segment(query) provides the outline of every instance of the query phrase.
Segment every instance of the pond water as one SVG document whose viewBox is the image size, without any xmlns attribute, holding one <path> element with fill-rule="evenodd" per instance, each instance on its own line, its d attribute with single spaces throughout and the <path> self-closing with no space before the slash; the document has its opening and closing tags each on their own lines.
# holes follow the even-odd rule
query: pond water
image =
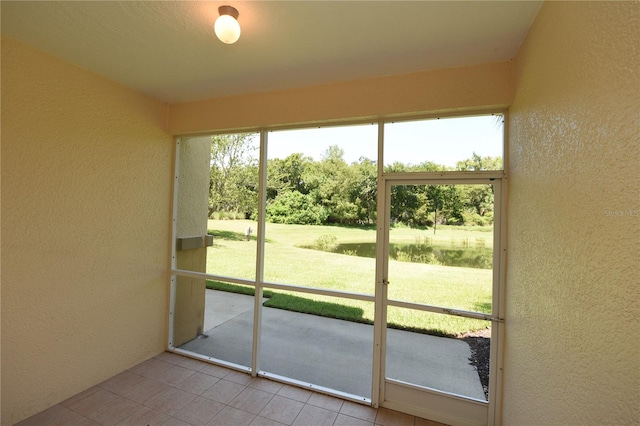
<svg viewBox="0 0 640 426">
<path fill-rule="evenodd" d="M 452 266 L 483 269 L 492 269 L 492 249 L 488 248 L 454 248 L 436 247 L 426 244 L 398 244 L 390 243 L 389 254 L 391 259 L 396 260 L 417 263 L 437 264 L 447 266 Z M 376 254 L 376 243 L 351 243 L 347 244 L 339 244 L 333 247 L 330 251 L 335 253 L 359 256 L 364 257 L 375 258 Z"/>
</svg>

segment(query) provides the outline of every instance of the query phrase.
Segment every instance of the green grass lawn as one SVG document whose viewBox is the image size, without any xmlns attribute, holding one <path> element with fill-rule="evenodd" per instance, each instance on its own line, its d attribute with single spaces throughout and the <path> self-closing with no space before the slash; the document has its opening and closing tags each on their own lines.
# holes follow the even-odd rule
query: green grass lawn
<svg viewBox="0 0 640 426">
<path fill-rule="evenodd" d="M 375 291 L 375 259 L 338 254 L 304 248 L 300 246 L 312 246 L 320 236 L 333 235 L 339 243 L 375 242 L 376 228 L 357 228 L 333 226 L 313 226 L 274 224 L 267 223 L 264 278 L 268 282 L 282 283 L 373 295 Z M 389 298 L 481 312 L 490 312 L 492 270 L 412 263 L 389 260 Z M 214 234 L 214 246 L 208 249 L 207 273 L 255 280 L 256 240 L 257 223 L 245 220 L 209 220 L 209 231 Z M 272 290 L 265 306 L 270 306 L 369 323 L 373 321 L 374 305 L 368 302 L 276 290 Z M 488 322 L 390 307 L 387 321 L 394 327 L 445 335 L 455 335 L 489 326 Z M 491 247 L 492 233 L 485 230 L 440 227 L 434 236 L 432 230 L 400 228 L 390 230 L 390 241 L 396 243 L 425 243 L 462 247 L 477 239 L 483 239 L 485 247 Z M 249 225 L 254 231 L 251 241 L 244 241 L 244 232 Z"/>
</svg>

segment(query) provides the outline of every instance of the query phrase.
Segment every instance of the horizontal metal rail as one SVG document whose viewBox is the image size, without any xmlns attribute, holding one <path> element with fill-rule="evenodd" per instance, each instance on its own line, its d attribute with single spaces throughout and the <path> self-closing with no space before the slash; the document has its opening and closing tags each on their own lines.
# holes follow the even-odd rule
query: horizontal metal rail
<svg viewBox="0 0 640 426">
<path fill-rule="evenodd" d="M 310 294 L 321 295 L 356 300 L 371 302 L 375 302 L 375 296 L 366 294 L 346 292 L 310 287 L 265 282 L 261 283 L 263 288 L 275 289 Z M 237 284 L 246 285 L 255 287 L 257 282 L 250 280 L 242 279 L 184 270 L 176 269 L 171 271 L 173 275 L 212 280 L 222 281 Z"/>
<path fill-rule="evenodd" d="M 218 280 L 238 284 L 252 286 L 256 286 L 255 280 L 250 280 L 216 275 L 198 272 L 178 269 L 172 269 L 171 273 L 173 275 L 212 280 Z"/>
<path fill-rule="evenodd" d="M 397 185 L 439 184 L 445 184 L 460 183 L 461 180 L 465 184 L 488 184 L 495 180 L 503 179 L 505 175 L 503 170 L 496 170 L 494 171 L 448 171 L 426 172 L 393 172 L 395 173 L 383 172 L 382 175 L 383 179 Z"/>
<path fill-rule="evenodd" d="M 290 384 L 298 387 L 307 389 L 315 392 L 322 393 L 327 395 L 334 396 L 357 403 L 369 405 L 371 404 L 371 399 L 366 397 L 356 395 L 319 385 L 290 378 L 265 371 L 260 370 L 257 375 L 271 380 L 287 384 Z"/>
<path fill-rule="evenodd" d="M 502 322 L 505 320 L 488 314 L 469 311 L 403 301 L 393 299 L 389 299 L 387 303 L 390 306 L 442 314 L 458 316 L 467 318 L 498 322 Z M 264 282 L 262 284 L 263 288 L 275 289 L 295 292 L 300 293 L 311 294 L 371 302 L 375 302 L 375 296 L 366 294 L 346 292 L 310 287 Z M 172 270 L 172 275 L 213 280 L 217 280 L 231 283 L 256 287 L 255 281 L 184 270 Z"/>
<path fill-rule="evenodd" d="M 286 290 L 310 294 L 322 295 L 370 302 L 375 302 L 375 296 L 358 293 L 343 292 L 318 288 L 272 283 L 264 282 L 262 287 L 266 288 Z"/>
<path fill-rule="evenodd" d="M 483 407 L 488 405 L 488 401 L 482 400 L 475 398 L 438 389 L 411 383 L 386 377 L 385 380 L 390 383 L 410 389 L 426 392 L 437 395 L 445 395 L 452 398 L 462 401 L 475 404 L 478 406 Z"/>
<path fill-rule="evenodd" d="M 458 316 L 467 318 L 498 322 L 503 322 L 503 319 L 487 314 L 470 311 L 440 307 L 438 306 L 415 303 L 389 299 L 387 305 L 391 306 L 416 310 L 435 313 Z"/>
</svg>

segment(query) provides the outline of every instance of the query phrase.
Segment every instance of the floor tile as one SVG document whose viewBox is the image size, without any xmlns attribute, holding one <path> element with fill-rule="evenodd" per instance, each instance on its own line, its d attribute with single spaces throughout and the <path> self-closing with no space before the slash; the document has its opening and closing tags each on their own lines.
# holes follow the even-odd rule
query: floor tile
<svg viewBox="0 0 640 426">
<path fill-rule="evenodd" d="M 415 417 L 410 415 L 385 408 L 378 408 L 378 414 L 375 421 L 375 425 L 388 426 L 414 426 L 415 422 Z"/>
<path fill-rule="evenodd" d="M 171 364 L 177 365 L 185 359 L 187 357 L 174 353 L 166 351 L 154 357 L 154 359 L 160 360 Z"/>
<path fill-rule="evenodd" d="M 274 396 L 260 412 L 259 415 L 263 417 L 289 425 L 291 425 L 304 406 L 304 403 L 276 395 Z"/>
<path fill-rule="evenodd" d="M 208 426 L 219 426 L 226 425 L 243 426 L 247 426 L 254 420 L 256 416 L 252 414 L 229 406 L 225 406 L 208 424 Z"/>
<path fill-rule="evenodd" d="M 144 380 L 136 385 L 124 395 L 124 397 L 131 399 L 144 405 L 146 405 L 170 389 L 169 385 L 150 379 L 144 378 Z"/>
<path fill-rule="evenodd" d="M 221 366 L 216 365 L 212 364 L 207 364 L 199 370 L 199 372 L 205 374 L 213 376 L 218 378 L 222 378 L 228 374 L 229 373 L 228 369 Z"/>
<path fill-rule="evenodd" d="M 132 373 L 128 371 L 125 371 L 103 382 L 98 385 L 101 388 L 119 395 L 123 395 L 130 391 L 133 387 L 145 380 L 145 378 L 137 374 Z"/>
<path fill-rule="evenodd" d="M 175 365 L 156 359 L 152 358 L 138 365 L 130 370 L 132 372 L 151 379 L 156 379 Z"/>
<path fill-rule="evenodd" d="M 374 426 L 447 426 L 442 424 L 384 408 L 377 409 L 350 401 L 262 378 L 253 378 L 248 374 L 165 352 L 68 399 L 61 403 L 17 424 L 16 426 L 244 426 L 280 426 L 284 425 L 303 426 Z"/>
<path fill-rule="evenodd" d="M 374 423 L 365 421 L 354 417 L 347 416 L 343 414 L 338 414 L 333 426 L 374 426 Z"/>
<path fill-rule="evenodd" d="M 179 419 L 177 419 L 173 417 L 169 417 L 167 421 L 161 425 L 164 426 L 194 426 L 189 423 Z"/>
<path fill-rule="evenodd" d="M 312 394 L 312 392 L 308 390 L 288 385 L 284 385 L 278 392 L 277 394 L 281 396 L 289 398 L 301 402 L 306 403 Z"/>
<path fill-rule="evenodd" d="M 307 402 L 308 404 L 333 411 L 339 412 L 342 406 L 343 402 L 341 399 L 327 395 L 318 393 L 313 393 Z"/>
<path fill-rule="evenodd" d="M 332 426 L 337 417 L 338 413 L 321 408 L 309 405 L 305 405 L 296 419 L 293 424 L 295 426 L 307 426 L 311 425 L 318 426 Z"/>
<path fill-rule="evenodd" d="M 256 416 L 254 420 L 250 423 L 250 426 L 282 426 L 282 423 L 269 419 L 260 416 Z M 310 424 L 306 425 L 309 426 L 313 426 Z"/>
<path fill-rule="evenodd" d="M 274 396 L 274 394 L 251 388 L 245 388 L 229 405 L 235 408 L 252 413 L 257 415 Z"/>
<path fill-rule="evenodd" d="M 208 365 L 207 363 L 202 361 L 191 358 L 186 357 L 182 357 L 181 361 L 177 363 L 178 366 L 190 369 L 195 371 L 199 371 L 203 368 Z"/>
<path fill-rule="evenodd" d="M 377 410 L 369 406 L 348 401 L 344 401 L 340 410 L 340 413 L 352 417 L 370 422 L 374 422 L 376 418 L 377 414 Z"/>
<path fill-rule="evenodd" d="M 152 410 L 146 407 L 142 407 L 137 411 L 117 424 L 117 426 L 138 426 L 142 425 L 147 426 L 159 426 L 169 418 L 169 416 L 165 414 Z"/>
<path fill-rule="evenodd" d="M 189 403 L 176 414 L 175 417 L 196 426 L 204 426 L 226 406 L 213 400 L 201 397 L 198 397 Z"/>
<path fill-rule="evenodd" d="M 191 376 L 196 373 L 195 371 L 182 367 L 176 365 L 163 372 L 158 374 L 155 378 L 157 380 L 166 383 L 170 385 L 174 385 Z"/>
<path fill-rule="evenodd" d="M 210 388 L 202 394 L 202 396 L 216 401 L 224 404 L 228 404 L 238 396 L 245 388 L 245 386 L 235 383 L 224 380 L 219 380 Z"/>
<path fill-rule="evenodd" d="M 148 407 L 166 414 L 173 416 L 183 408 L 190 402 L 197 398 L 197 396 L 191 393 L 173 388 L 171 388 L 147 405 Z"/>
<path fill-rule="evenodd" d="M 16 426 L 41 426 L 43 425 L 60 426 L 69 424 L 83 417 L 81 415 L 59 404 L 57 404 L 39 413 L 16 424 Z"/>
<path fill-rule="evenodd" d="M 418 417 L 416 417 L 415 422 L 415 426 L 448 426 L 448 425 L 434 421 L 425 419 Z"/>
<path fill-rule="evenodd" d="M 221 379 L 197 372 L 196 373 L 177 383 L 174 387 L 199 395 L 200 395 L 211 387 Z"/>
<path fill-rule="evenodd" d="M 100 409 L 105 406 L 106 403 L 119 396 L 96 386 L 89 389 L 61 403 L 65 407 L 78 413 L 84 416 L 90 413 Z"/>
<path fill-rule="evenodd" d="M 254 378 L 247 373 L 236 371 L 231 371 L 223 377 L 225 380 L 240 384 L 245 386 L 250 384 Z"/>
<path fill-rule="evenodd" d="M 87 414 L 86 417 L 99 423 L 106 426 L 113 426 L 142 408 L 142 405 L 129 399 L 120 396 L 103 404 L 101 408 Z"/>
<path fill-rule="evenodd" d="M 282 384 L 265 378 L 257 377 L 250 382 L 248 386 L 257 389 L 267 392 L 275 394 L 284 386 Z"/>
<path fill-rule="evenodd" d="M 64 426 L 102 426 L 101 424 L 94 421 L 90 419 L 85 417 L 82 417 L 69 423 L 64 424 Z"/>
</svg>

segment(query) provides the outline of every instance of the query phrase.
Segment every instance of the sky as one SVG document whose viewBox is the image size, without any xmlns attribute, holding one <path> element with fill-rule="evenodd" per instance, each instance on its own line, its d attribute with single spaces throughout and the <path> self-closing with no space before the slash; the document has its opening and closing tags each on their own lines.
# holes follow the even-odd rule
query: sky
<svg viewBox="0 0 640 426">
<path fill-rule="evenodd" d="M 503 125 L 501 116 L 475 116 L 424 120 L 407 122 L 386 123 L 384 139 L 384 164 L 389 165 L 396 161 L 406 164 L 417 164 L 428 161 L 447 166 L 455 166 L 457 162 L 471 157 L 473 152 L 483 156 L 502 156 L 503 146 Z M 372 124 L 319 128 L 271 131 L 268 136 L 268 158 L 284 158 L 293 153 L 300 152 L 319 161 L 330 145 L 338 145 L 344 152 L 344 158 L 347 163 L 357 162 L 362 155 L 372 160 L 377 160 L 377 123 Z"/>
</svg>

